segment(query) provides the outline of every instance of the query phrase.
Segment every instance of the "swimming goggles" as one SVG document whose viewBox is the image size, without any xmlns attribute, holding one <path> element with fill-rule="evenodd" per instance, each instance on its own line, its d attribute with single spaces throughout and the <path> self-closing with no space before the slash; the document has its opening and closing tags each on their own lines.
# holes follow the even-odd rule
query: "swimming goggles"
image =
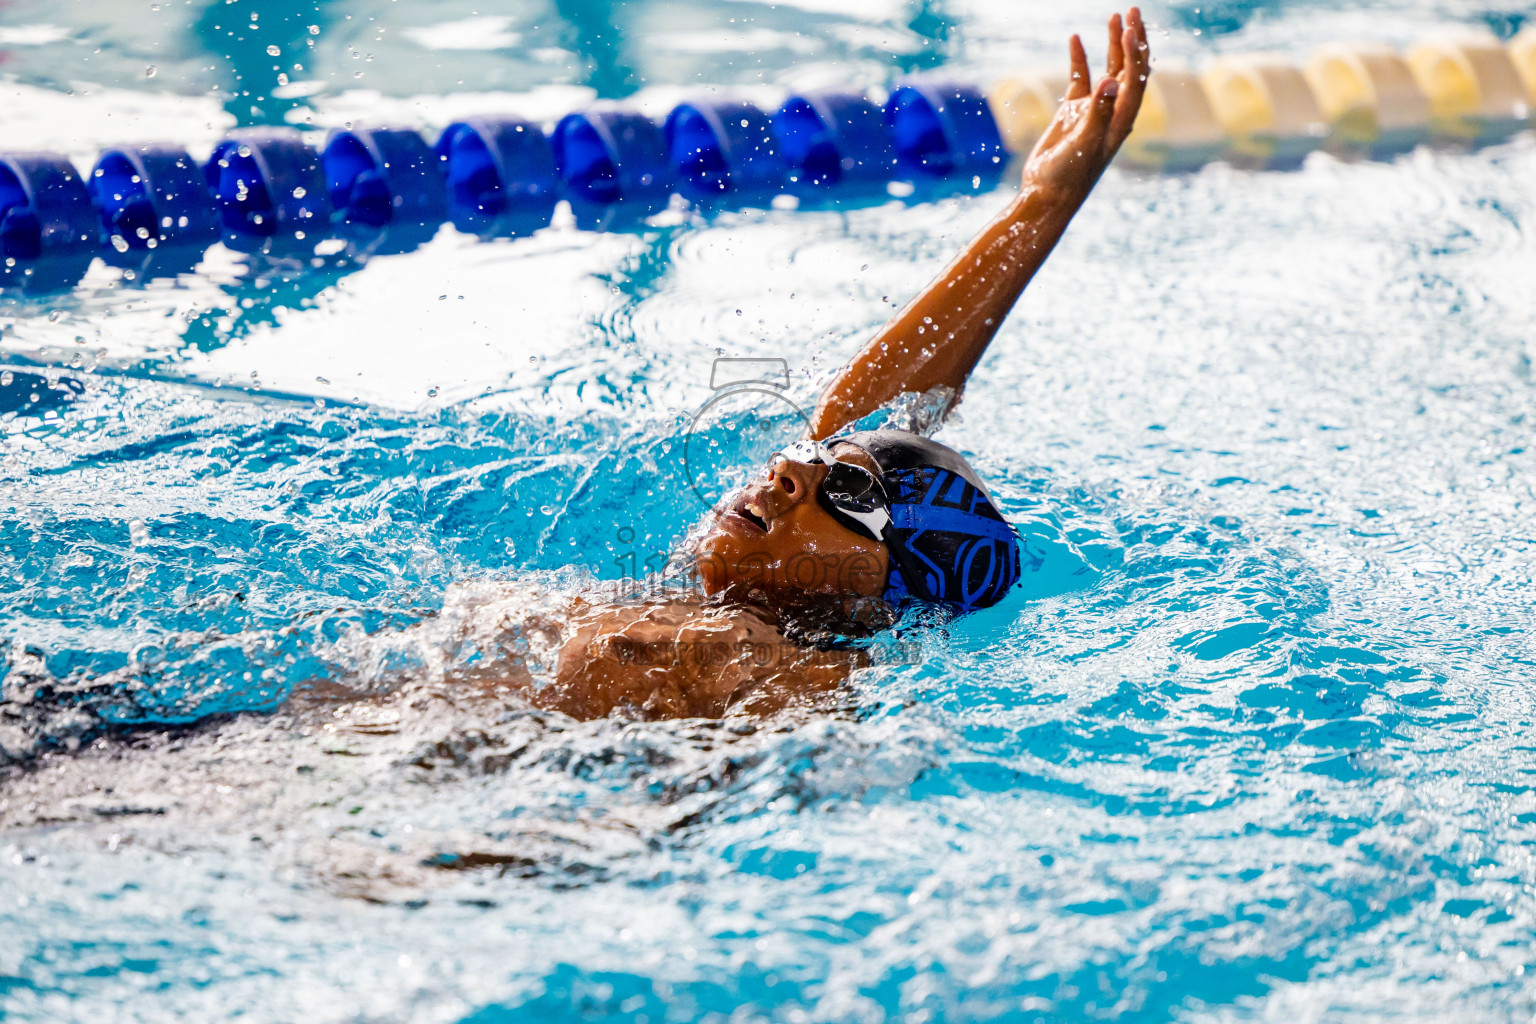
<svg viewBox="0 0 1536 1024">
<path fill-rule="evenodd" d="M 884 542 L 884 532 L 891 522 L 886 492 L 878 477 L 862 467 L 837 460 L 827 445 L 819 441 L 800 440 L 782 449 L 776 456 L 801 465 L 827 465 L 828 472 L 819 485 L 817 491 L 818 503 L 837 521 L 855 531 L 877 541 Z"/>
</svg>

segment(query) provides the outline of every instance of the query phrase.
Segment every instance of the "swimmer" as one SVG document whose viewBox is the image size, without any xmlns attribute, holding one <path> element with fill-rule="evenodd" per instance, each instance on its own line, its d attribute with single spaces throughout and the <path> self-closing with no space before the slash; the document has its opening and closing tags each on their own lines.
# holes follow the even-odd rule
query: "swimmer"
<svg viewBox="0 0 1536 1024">
<path fill-rule="evenodd" d="M 826 701 L 858 663 L 858 652 L 827 651 L 805 641 L 809 623 L 891 623 L 889 610 L 917 600 L 965 611 L 990 606 L 1003 598 L 1021 576 L 1017 539 L 980 479 L 959 454 L 922 436 L 893 430 L 841 433 L 905 393 L 959 393 L 993 337 L 1133 128 L 1149 71 L 1149 49 L 1141 13 L 1133 9 L 1110 19 L 1107 74 L 1094 85 L 1080 38 L 1070 40 L 1071 85 L 1061 108 L 1025 163 L 1020 194 L 936 278 L 877 333 L 831 380 L 810 417 L 809 436 L 775 454 L 754 482 L 726 501 L 695 531 L 690 542 L 704 593 L 699 598 L 622 604 L 577 600 L 557 622 L 545 623 L 560 651 L 553 679 L 536 686 L 529 672 L 506 666 L 476 669 L 476 683 L 582 719 L 610 716 L 661 718 L 763 714 Z"/>
</svg>

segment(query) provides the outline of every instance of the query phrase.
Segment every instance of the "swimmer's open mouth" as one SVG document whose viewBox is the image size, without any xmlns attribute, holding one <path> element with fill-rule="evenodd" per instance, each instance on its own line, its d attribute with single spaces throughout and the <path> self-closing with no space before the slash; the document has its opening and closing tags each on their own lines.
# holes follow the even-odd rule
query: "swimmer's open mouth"
<svg viewBox="0 0 1536 1024">
<path fill-rule="evenodd" d="M 766 533 L 768 529 L 765 518 L 753 511 L 754 507 L 744 499 L 732 507 L 730 514 L 744 520 L 757 530 Z"/>
</svg>

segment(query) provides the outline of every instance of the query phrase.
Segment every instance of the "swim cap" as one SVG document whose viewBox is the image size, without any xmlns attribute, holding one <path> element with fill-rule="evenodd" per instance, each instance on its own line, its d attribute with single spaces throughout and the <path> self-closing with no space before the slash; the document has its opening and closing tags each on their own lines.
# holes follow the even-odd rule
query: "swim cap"
<svg viewBox="0 0 1536 1024">
<path fill-rule="evenodd" d="M 908 597 L 957 605 L 964 611 L 996 604 L 1021 577 L 1018 537 L 975 472 L 956 451 L 919 435 L 895 429 L 848 433 L 828 439 L 827 444 L 848 443 L 866 452 L 880 469 L 891 520 L 883 535 L 891 561 L 885 599 L 895 605 Z"/>
</svg>

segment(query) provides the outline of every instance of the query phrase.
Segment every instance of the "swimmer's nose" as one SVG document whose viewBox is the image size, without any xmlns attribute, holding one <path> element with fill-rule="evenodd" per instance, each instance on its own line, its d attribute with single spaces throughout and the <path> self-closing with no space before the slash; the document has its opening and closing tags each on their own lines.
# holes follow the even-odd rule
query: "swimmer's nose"
<svg viewBox="0 0 1536 1024">
<path fill-rule="evenodd" d="M 815 484 L 816 467 L 794 462 L 777 457 L 768 467 L 767 481 L 774 506 L 773 514 L 777 515 L 791 506 L 806 499 L 812 494 Z"/>
</svg>

